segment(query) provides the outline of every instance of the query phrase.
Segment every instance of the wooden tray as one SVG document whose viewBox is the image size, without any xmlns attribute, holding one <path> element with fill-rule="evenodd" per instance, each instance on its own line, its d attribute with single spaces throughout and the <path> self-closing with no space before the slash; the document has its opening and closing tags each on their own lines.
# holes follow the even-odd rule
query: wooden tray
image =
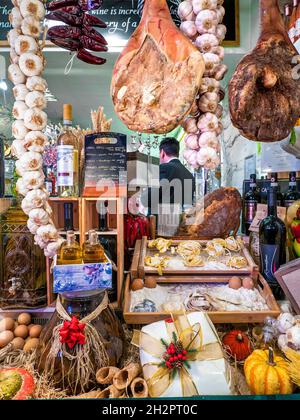
<svg viewBox="0 0 300 420">
<path fill-rule="evenodd" d="M 159 276 L 159 281 L 163 278 L 168 277 L 172 277 L 172 282 L 178 282 L 191 281 L 190 277 L 189 280 L 185 280 L 186 276 L 193 276 L 194 278 L 192 281 L 197 280 L 197 276 L 214 276 L 218 275 L 243 276 L 247 275 L 257 279 L 258 271 L 258 267 L 255 263 L 246 247 L 243 248 L 239 254 L 247 260 L 248 266 L 242 269 L 228 269 L 224 270 L 220 269 L 207 269 L 205 270 L 201 267 L 185 267 L 176 269 L 167 267 L 163 269 L 163 277 L 159 275 L 156 268 L 145 266 L 144 261 L 146 256 L 153 255 L 157 253 L 147 247 L 148 242 L 146 237 L 144 237 L 141 242 L 139 250 L 136 246 L 135 253 L 139 254 L 138 268 L 134 263 L 133 268 L 137 273 L 138 277 L 143 278 L 150 276 Z M 176 246 L 182 241 L 176 240 L 172 240 L 172 245 Z M 208 242 L 204 240 L 197 240 L 201 245 L 205 245 Z M 168 256 L 171 254 L 167 253 L 162 255 Z"/>
<path fill-rule="evenodd" d="M 280 309 L 266 280 L 260 275 L 257 282 L 257 287 L 260 293 L 265 299 L 269 309 L 264 311 L 234 312 L 206 312 L 214 324 L 230 323 L 234 324 L 255 323 L 263 323 L 266 317 L 270 316 L 276 318 L 280 315 Z M 169 318 L 171 314 L 166 312 L 144 313 L 130 312 L 131 297 L 130 286 L 130 276 L 127 276 L 125 288 L 124 310 L 123 315 L 126 323 L 135 325 L 148 324 Z M 199 283 L 228 283 L 230 276 L 215 277 L 211 276 L 198 277 L 197 282 Z M 167 282 L 170 283 L 169 279 L 166 281 L 159 281 L 159 283 L 163 283 Z M 188 277 L 185 281 L 191 283 Z"/>
</svg>

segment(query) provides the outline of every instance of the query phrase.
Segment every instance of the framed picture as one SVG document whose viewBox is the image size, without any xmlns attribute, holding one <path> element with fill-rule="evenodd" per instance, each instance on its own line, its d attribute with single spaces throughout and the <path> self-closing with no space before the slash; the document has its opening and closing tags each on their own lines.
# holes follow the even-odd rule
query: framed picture
<svg viewBox="0 0 300 420">
<path fill-rule="evenodd" d="M 240 0 L 225 0 L 223 6 L 226 12 L 223 23 L 227 27 L 227 32 L 226 37 L 223 43 L 223 47 L 239 47 L 240 45 Z"/>
<path fill-rule="evenodd" d="M 277 280 L 284 292 L 287 297 L 291 303 L 293 308 L 297 315 L 300 315 L 300 286 L 299 288 L 300 280 L 300 257 L 299 259 L 292 261 L 285 265 L 280 268 L 275 274 Z"/>
</svg>

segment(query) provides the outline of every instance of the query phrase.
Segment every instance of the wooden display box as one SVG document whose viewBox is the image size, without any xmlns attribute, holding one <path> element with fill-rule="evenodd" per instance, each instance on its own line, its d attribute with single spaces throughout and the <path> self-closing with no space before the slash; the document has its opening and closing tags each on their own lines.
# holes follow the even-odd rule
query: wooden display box
<svg viewBox="0 0 300 420">
<path fill-rule="evenodd" d="M 270 316 L 276 318 L 280 315 L 280 309 L 266 280 L 260 275 L 257 281 L 257 288 L 266 301 L 269 308 L 269 310 L 262 311 L 228 312 L 207 312 L 208 315 L 213 323 L 217 324 L 230 323 L 235 324 L 258 323 L 263 323 L 266 317 Z M 130 276 L 127 276 L 125 288 L 124 310 L 123 315 L 126 323 L 135 325 L 144 324 L 148 324 L 170 318 L 171 313 L 163 312 L 149 312 L 145 313 L 139 312 L 130 312 L 131 300 L 130 282 L 131 284 Z M 230 276 L 213 277 L 213 276 L 202 277 L 194 278 L 193 283 L 221 283 L 226 284 L 229 282 Z M 171 284 L 170 279 L 162 280 L 160 277 L 158 284 L 166 283 Z M 188 277 L 185 278 L 185 283 L 191 283 L 191 279 Z"/>
<path fill-rule="evenodd" d="M 64 198 L 52 197 L 48 200 L 53 211 L 53 218 L 55 225 L 60 231 L 61 234 L 65 234 L 64 229 L 64 203 L 73 203 L 73 222 L 75 231 L 78 235 L 80 232 L 81 206 L 81 198 Z"/>
</svg>

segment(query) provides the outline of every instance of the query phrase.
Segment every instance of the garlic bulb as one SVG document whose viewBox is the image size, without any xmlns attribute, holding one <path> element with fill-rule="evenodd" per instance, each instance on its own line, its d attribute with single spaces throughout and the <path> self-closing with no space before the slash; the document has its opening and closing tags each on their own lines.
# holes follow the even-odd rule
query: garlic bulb
<svg viewBox="0 0 300 420">
<path fill-rule="evenodd" d="M 39 55 L 29 52 L 28 52 L 21 55 L 19 61 L 19 66 L 21 70 L 27 77 L 36 76 L 40 75 L 42 73 L 43 69 L 43 61 Z"/>
<path fill-rule="evenodd" d="M 11 146 L 11 152 L 12 156 L 17 158 L 18 160 L 25 152 L 26 154 L 26 150 L 24 146 L 24 142 L 21 140 L 14 140 Z"/>
<path fill-rule="evenodd" d="M 218 55 L 218 56 L 222 62 L 225 56 L 225 51 L 223 47 L 221 46 L 215 46 L 217 47 L 213 47 L 211 50 L 212 53 Z"/>
<path fill-rule="evenodd" d="M 13 28 L 15 28 L 19 29 L 21 26 L 22 21 L 22 17 L 20 11 L 21 10 L 17 7 L 13 7 L 9 15 L 9 21 Z"/>
<path fill-rule="evenodd" d="M 65 242 L 64 239 L 60 238 L 57 241 L 51 242 L 48 244 L 46 249 L 45 250 L 45 256 L 51 258 L 53 258 L 58 252 L 61 247 L 61 245 Z"/>
<path fill-rule="evenodd" d="M 219 46 L 219 42 L 217 37 L 213 34 L 205 33 L 205 34 L 198 36 L 195 41 L 195 45 L 199 48 L 200 52 L 203 53 L 211 52 L 214 47 L 218 47 Z"/>
<path fill-rule="evenodd" d="M 193 0 L 192 3 L 194 12 L 196 15 L 199 14 L 200 11 L 207 9 L 216 10 L 217 8 L 217 0 Z"/>
<path fill-rule="evenodd" d="M 217 67 L 220 63 L 221 61 L 218 55 L 216 54 L 210 53 L 206 53 L 202 55 L 205 63 L 205 71 L 204 76 L 207 77 L 213 76 L 215 74 Z"/>
<path fill-rule="evenodd" d="M 15 28 L 15 29 L 10 30 L 7 35 L 7 39 L 11 48 L 14 48 L 16 40 L 22 33 L 20 29 Z"/>
<path fill-rule="evenodd" d="M 223 79 L 228 70 L 228 67 L 224 64 L 219 64 L 215 69 L 215 71 L 214 78 L 219 81 Z"/>
<path fill-rule="evenodd" d="M 19 57 L 14 48 L 11 48 L 10 51 L 10 60 L 12 64 L 18 64 L 19 62 Z"/>
<path fill-rule="evenodd" d="M 201 96 L 198 102 L 198 104 L 200 111 L 204 113 L 209 112 L 214 113 L 216 110 L 220 99 L 218 94 L 214 93 L 215 92 L 211 93 L 207 92 Z"/>
<path fill-rule="evenodd" d="M 290 344 L 292 344 L 295 349 L 300 350 L 300 325 L 299 321 L 296 325 L 291 328 L 287 330 L 287 339 Z"/>
<path fill-rule="evenodd" d="M 194 134 L 198 132 L 197 121 L 195 118 L 187 118 L 182 125 L 186 132 L 190 134 Z"/>
<path fill-rule="evenodd" d="M 32 91 L 36 91 L 45 92 L 48 86 L 46 80 L 39 76 L 31 76 L 33 77 L 29 77 L 27 80 L 26 86 L 28 90 Z"/>
<path fill-rule="evenodd" d="M 178 15 L 182 21 L 191 21 L 195 19 L 195 15 L 193 11 L 193 7 L 191 1 L 189 1 L 185 0 L 179 4 L 178 11 Z"/>
<path fill-rule="evenodd" d="M 195 23 L 198 31 L 200 35 L 208 33 L 215 34 L 218 22 L 217 15 L 215 11 L 211 10 L 202 10 L 197 15 Z M 222 30 L 219 30 L 219 34 L 218 38 L 219 38 L 221 31 Z"/>
<path fill-rule="evenodd" d="M 47 102 L 45 96 L 42 92 L 36 91 L 31 91 L 26 97 L 25 102 L 27 106 L 27 107 L 32 108 L 36 107 L 42 109 L 46 108 Z"/>
<path fill-rule="evenodd" d="M 39 226 L 43 225 L 47 225 L 49 223 L 49 219 L 50 219 L 48 214 L 45 210 L 41 208 L 37 208 L 30 211 L 28 217 L 29 215 L 29 219 L 37 225 Z"/>
<path fill-rule="evenodd" d="M 37 234 L 35 234 L 34 238 L 35 244 L 41 248 L 41 249 L 45 249 L 47 246 L 49 242 L 50 241 L 45 241 Z M 37 231 L 39 228 L 38 226 L 38 228 Z"/>
<path fill-rule="evenodd" d="M 280 350 L 283 351 L 288 347 L 288 340 L 286 335 L 285 334 L 281 334 L 278 338 L 278 339 L 277 343 Z"/>
<path fill-rule="evenodd" d="M 16 53 L 20 56 L 21 55 L 28 52 L 35 53 L 38 51 L 38 45 L 35 39 L 30 36 L 26 35 L 21 35 L 16 39 L 15 44 L 15 49 Z"/>
<path fill-rule="evenodd" d="M 225 38 L 227 31 L 227 30 L 226 26 L 222 24 L 218 24 L 216 28 L 215 33 L 220 42 L 224 42 L 223 41 Z"/>
<path fill-rule="evenodd" d="M 14 139 L 20 140 L 24 139 L 29 130 L 25 127 L 24 122 L 23 120 L 17 120 L 13 122 L 12 127 L 12 135 L 16 138 Z"/>
<path fill-rule="evenodd" d="M 47 115 L 45 112 L 38 108 L 30 108 L 25 112 L 24 119 L 24 124 L 27 129 L 35 131 L 40 131 L 42 130 L 46 127 L 47 123 Z"/>
<path fill-rule="evenodd" d="M 278 317 L 277 322 L 277 327 L 280 333 L 285 334 L 295 323 L 295 319 L 293 315 L 289 313 L 283 313 Z"/>
<path fill-rule="evenodd" d="M 225 10 L 223 6 L 218 6 L 216 10 L 218 22 L 219 24 L 222 23 L 223 20 L 225 15 Z"/>
<path fill-rule="evenodd" d="M 40 237 L 42 241 L 47 242 L 54 241 L 58 239 L 59 237 L 58 232 L 54 225 L 52 224 L 48 224 L 40 227 L 37 231 L 37 236 L 39 236 Z"/>
<path fill-rule="evenodd" d="M 15 164 L 15 168 L 17 175 L 22 177 L 25 171 L 24 170 L 19 161 L 18 159 Z"/>
<path fill-rule="evenodd" d="M 184 157 L 188 164 L 194 168 L 197 169 L 199 166 L 197 160 L 197 151 L 192 150 L 190 149 L 186 149 L 184 152 Z"/>
<path fill-rule="evenodd" d="M 33 16 L 37 19 L 40 20 L 44 19 L 45 15 L 45 8 L 42 2 L 38 0 L 22 0 L 20 4 L 20 11 L 21 13 L 24 18 L 28 16 Z"/>
<path fill-rule="evenodd" d="M 43 132 L 39 131 L 31 131 L 25 136 L 24 145 L 24 146 L 27 150 L 41 153 L 43 152 L 45 147 L 48 143 L 48 139 L 46 135 Z"/>
<path fill-rule="evenodd" d="M 210 113 L 206 113 L 200 117 L 198 123 L 198 128 L 200 129 L 201 133 L 209 131 L 215 131 L 218 129 L 218 125 L 219 123 L 218 119 L 214 114 Z"/>
<path fill-rule="evenodd" d="M 188 149 L 194 150 L 198 150 L 199 148 L 198 137 L 199 136 L 194 134 L 190 134 L 185 137 L 185 143 Z"/>
<path fill-rule="evenodd" d="M 219 104 L 215 112 L 215 115 L 218 117 L 216 118 L 221 118 L 223 114 L 223 107 Z"/>
<path fill-rule="evenodd" d="M 218 93 L 220 89 L 221 86 L 219 81 L 217 81 L 213 78 L 203 78 L 202 81 L 199 93 L 202 95 L 203 94 L 208 92 L 211 93 Z"/>
<path fill-rule="evenodd" d="M 201 148 L 197 155 L 197 161 L 200 166 L 204 166 L 204 168 L 213 170 L 214 169 L 219 165 L 220 161 L 220 160 L 215 150 L 209 147 L 204 147 L 206 148 Z"/>
<path fill-rule="evenodd" d="M 197 28 L 194 22 L 192 21 L 187 21 L 189 20 L 182 22 L 180 26 L 180 29 L 187 37 L 192 38 L 197 34 Z"/>
<path fill-rule="evenodd" d="M 22 179 L 23 181 L 24 186 L 29 190 L 35 189 L 39 189 L 43 187 L 45 177 L 43 171 L 26 171 L 23 175 Z"/>
<path fill-rule="evenodd" d="M 18 64 L 11 64 L 8 68 L 8 77 L 14 85 L 24 84 L 26 80 L 25 74 L 22 72 Z"/>
<path fill-rule="evenodd" d="M 25 99 L 27 95 L 29 92 L 29 90 L 27 89 L 25 84 L 19 84 L 13 87 L 13 92 L 14 96 L 17 101 L 25 101 Z"/>
<path fill-rule="evenodd" d="M 199 146 L 203 148 L 204 147 L 210 147 L 216 150 L 220 149 L 219 148 L 219 142 L 217 136 L 215 132 L 205 132 L 200 135 L 198 142 L 199 142 Z"/>
<path fill-rule="evenodd" d="M 38 39 L 42 31 L 42 29 L 40 21 L 38 20 L 33 16 L 27 16 L 27 17 L 23 19 L 21 27 L 22 32 L 24 35 L 28 35 L 33 37 Z"/>
<path fill-rule="evenodd" d="M 18 120 L 23 120 L 24 118 L 25 113 L 28 109 L 28 106 L 22 101 L 16 101 L 13 106 L 12 113 L 13 117 Z"/>
<path fill-rule="evenodd" d="M 28 219 L 27 222 L 27 226 L 29 230 L 31 233 L 31 234 L 35 235 L 39 227 L 40 226 L 36 224 L 30 219 Z"/>
<path fill-rule="evenodd" d="M 24 171 L 36 171 L 42 168 L 43 159 L 40 153 L 34 152 L 29 151 L 29 152 L 24 153 L 19 160 L 19 163 L 21 167 Z"/>
<path fill-rule="evenodd" d="M 16 183 L 16 190 L 18 193 L 19 194 L 23 196 L 27 196 L 26 195 L 29 191 L 26 187 L 23 181 L 23 178 L 19 178 Z"/>
<path fill-rule="evenodd" d="M 40 189 L 36 189 L 28 192 L 26 196 L 23 200 L 21 205 L 24 212 L 28 215 L 31 210 L 37 208 L 45 207 L 48 198 L 48 194 L 44 191 Z"/>
</svg>

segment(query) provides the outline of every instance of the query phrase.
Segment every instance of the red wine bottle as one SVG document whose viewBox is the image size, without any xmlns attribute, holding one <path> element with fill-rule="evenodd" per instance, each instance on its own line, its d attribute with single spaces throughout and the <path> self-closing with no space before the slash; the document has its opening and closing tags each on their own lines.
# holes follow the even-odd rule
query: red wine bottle
<svg viewBox="0 0 300 420">
<path fill-rule="evenodd" d="M 260 196 L 258 192 L 257 191 L 256 176 L 257 175 L 254 174 L 250 175 L 250 190 L 245 194 L 244 199 L 244 207 L 243 220 L 244 232 L 248 237 L 250 233 L 249 229 L 255 217 L 257 209 L 257 204 L 260 203 Z"/>
<path fill-rule="evenodd" d="M 289 189 L 285 195 L 284 198 L 284 206 L 287 208 L 291 206 L 294 202 L 300 199 L 300 195 L 297 189 L 297 183 L 296 176 L 296 172 L 291 172 L 289 175 Z"/>
<path fill-rule="evenodd" d="M 277 195 L 277 206 L 283 206 L 283 195 L 280 190 L 280 187 L 278 183 L 278 174 L 276 173 L 272 173 L 271 176 L 271 188 L 272 188 L 276 191 Z"/>
<path fill-rule="evenodd" d="M 261 272 L 269 284 L 276 299 L 282 299 L 284 296 L 283 292 L 274 275 L 276 271 L 280 268 L 280 266 L 286 263 L 286 242 L 287 236 L 285 224 L 277 216 L 277 191 L 271 187 L 268 194 L 268 216 L 261 222 L 259 231 L 261 266 Z"/>
<path fill-rule="evenodd" d="M 64 230 L 65 232 L 70 231 L 74 231 L 73 220 L 73 203 L 67 203 L 69 202 L 65 203 L 64 204 Z"/>
</svg>

